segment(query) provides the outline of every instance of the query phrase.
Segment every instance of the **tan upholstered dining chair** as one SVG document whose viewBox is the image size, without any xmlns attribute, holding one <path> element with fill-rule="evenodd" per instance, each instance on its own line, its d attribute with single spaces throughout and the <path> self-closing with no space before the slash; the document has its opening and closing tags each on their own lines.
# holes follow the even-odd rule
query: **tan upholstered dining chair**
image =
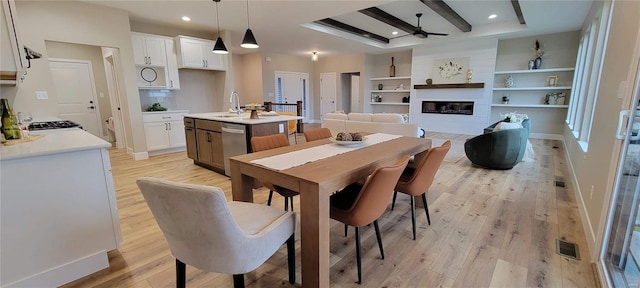
<svg viewBox="0 0 640 288">
<path fill-rule="evenodd" d="M 396 164 L 385 167 L 378 167 L 367 179 L 364 184 L 356 183 L 350 185 L 341 190 L 330 197 L 330 217 L 347 225 L 355 227 L 357 269 L 358 277 L 357 283 L 361 285 L 361 256 L 360 227 L 373 223 L 376 233 L 379 248 L 382 260 L 384 258 L 384 254 L 380 231 L 377 220 L 384 212 L 388 204 L 388 201 L 401 174 L 409 160 L 409 156 L 403 156 Z"/>
<path fill-rule="evenodd" d="M 412 215 L 412 224 L 413 240 L 416 240 L 416 222 L 415 211 L 414 196 L 422 196 L 422 199 L 428 223 L 431 226 L 430 219 L 427 203 L 426 195 L 443 160 L 451 146 L 451 142 L 447 140 L 439 147 L 429 149 L 425 157 L 421 159 L 419 163 L 413 168 L 408 167 L 402 174 L 395 188 L 391 209 L 393 210 L 395 205 L 397 194 L 399 192 L 409 195 Z"/>
<path fill-rule="evenodd" d="M 268 259 L 286 242 L 288 257 L 289 283 L 295 283 L 295 260 L 294 233 L 296 225 L 296 214 L 263 205 L 244 202 L 227 202 L 224 192 L 220 188 L 208 186 L 178 183 L 150 177 L 142 177 L 137 180 L 137 184 L 141 191 L 168 244 L 172 254 L 176 259 L 176 275 L 177 287 L 186 287 L 186 264 L 205 271 L 229 274 L 233 274 L 234 287 L 244 287 L 244 274 L 254 270 Z"/>
<path fill-rule="evenodd" d="M 289 142 L 288 137 L 284 134 L 272 134 L 274 135 L 262 136 L 255 136 L 251 138 L 251 144 L 253 152 L 257 152 L 276 148 L 280 147 L 289 146 Z M 285 211 L 289 211 L 288 210 L 290 202 L 291 210 L 292 212 L 294 210 L 293 197 L 300 193 L 280 186 L 276 186 L 264 179 L 257 180 L 264 186 L 270 190 L 267 205 L 271 205 L 272 196 L 274 191 L 278 193 L 285 198 Z"/>
<path fill-rule="evenodd" d="M 328 128 L 324 127 L 323 128 L 311 129 L 303 131 L 306 142 L 308 142 L 322 139 L 326 139 L 332 137 L 331 131 Z"/>
</svg>

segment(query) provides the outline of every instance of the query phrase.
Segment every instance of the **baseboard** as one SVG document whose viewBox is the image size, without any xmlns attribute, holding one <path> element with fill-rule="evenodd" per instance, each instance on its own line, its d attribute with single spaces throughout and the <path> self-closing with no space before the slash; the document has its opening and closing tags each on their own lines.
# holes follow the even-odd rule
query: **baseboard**
<svg viewBox="0 0 640 288">
<path fill-rule="evenodd" d="M 167 149 L 151 151 L 148 151 L 148 157 L 170 153 L 185 151 L 186 151 L 186 146 L 181 146 L 183 147 L 176 147 Z"/>
<path fill-rule="evenodd" d="M 98 271 L 109 267 L 108 257 L 106 251 L 102 251 L 50 269 L 17 281 L 2 286 L 2 288 L 35 287 L 57 287 L 83 277 Z"/>
<path fill-rule="evenodd" d="M 536 139 L 540 139 L 557 140 L 564 141 L 564 139 L 563 135 L 559 134 L 555 134 L 539 133 L 530 133 L 529 137 L 532 138 Z"/>
<path fill-rule="evenodd" d="M 144 160 L 149 158 L 148 152 L 134 152 L 132 148 L 127 148 L 127 154 L 133 158 L 135 160 Z"/>
<path fill-rule="evenodd" d="M 579 211 L 585 233 L 585 237 L 587 242 L 589 254 L 590 262 L 592 263 L 597 261 L 597 257 L 593 259 L 597 252 L 593 250 L 596 248 L 596 238 L 595 231 L 593 231 L 591 223 L 586 213 L 585 207 L 586 207 L 577 179 L 575 175 L 575 170 L 572 163 L 569 158 L 567 146 L 566 141 L 563 141 L 564 148 L 565 160 L 567 164 L 572 184 L 577 201 Z"/>
<path fill-rule="evenodd" d="M 598 288 L 605 288 L 614 287 L 613 283 L 609 283 L 608 278 L 605 274 L 605 268 L 603 267 L 603 263 L 604 262 L 600 261 L 595 262 L 596 268 L 594 272 L 594 276 L 598 277 L 596 279 L 598 286 L 599 284 Z"/>
</svg>

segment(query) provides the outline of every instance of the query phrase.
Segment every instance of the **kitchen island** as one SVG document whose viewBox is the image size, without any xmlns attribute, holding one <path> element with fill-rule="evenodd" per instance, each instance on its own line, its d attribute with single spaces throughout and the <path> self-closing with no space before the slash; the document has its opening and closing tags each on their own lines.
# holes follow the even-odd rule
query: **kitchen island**
<svg viewBox="0 0 640 288">
<path fill-rule="evenodd" d="M 56 287 L 110 266 L 106 252 L 117 248 L 122 242 L 109 156 L 107 149 L 111 144 L 80 129 L 61 129 L 44 132 L 32 132 L 32 134 L 44 134 L 42 138 L 29 142 L 0 147 L 0 207 L 1 252 L 0 287 Z"/>
<path fill-rule="evenodd" d="M 251 137 L 269 135 L 281 133 L 287 133 L 287 121 L 300 120 L 302 116 L 279 115 L 275 116 L 259 115 L 257 119 L 251 119 L 249 113 L 212 112 L 214 113 L 202 113 L 188 114 L 184 116 L 185 131 L 187 144 L 187 154 L 189 158 L 193 159 L 195 164 L 226 175 L 230 175 L 229 157 L 240 155 L 252 152 L 250 141 Z"/>
</svg>

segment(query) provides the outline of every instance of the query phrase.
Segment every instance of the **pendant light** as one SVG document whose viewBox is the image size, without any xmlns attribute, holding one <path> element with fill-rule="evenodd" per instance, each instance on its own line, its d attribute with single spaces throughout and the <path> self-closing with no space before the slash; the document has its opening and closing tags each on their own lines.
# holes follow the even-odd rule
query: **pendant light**
<svg viewBox="0 0 640 288">
<path fill-rule="evenodd" d="M 312 54 L 312 59 L 311 57 L 312 61 L 316 62 L 314 61 L 318 61 L 318 56 L 316 51 L 313 51 Z"/>
<path fill-rule="evenodd" d="M 216 14 L 217 26 L 218 36 L 214 46 L 214 48 L 212 52 L 218 54 L 227 54 L 229 53 L 223 41 L 220 36 L 220 31 L 218 7 L 218 2 L 222 1 L 220 0 L 213 0 L 216 4 Z"/>
<path fill-rule="evenodd" d="M 250 27 L 249 22 L 249 7 L 248 0 L 247 1 L 247 6 L 246 4 L 247 14 L 247 29 L 242 42 L 241 47 L 246 48 L 254 49 L 259 47 Z"/>
</svg>

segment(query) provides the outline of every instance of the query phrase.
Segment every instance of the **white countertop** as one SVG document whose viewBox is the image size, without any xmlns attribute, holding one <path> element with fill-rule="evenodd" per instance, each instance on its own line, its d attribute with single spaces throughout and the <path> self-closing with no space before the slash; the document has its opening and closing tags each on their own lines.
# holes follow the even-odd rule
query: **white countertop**
<svg viewBox="0 0 640 288">
<path fill-rule="evenodd" d="M 187 114 L 183 116 L 186 117 L 225 122 L 243 124 L 257 124 L 277 122 L 292 120 L 304 119 L 300 116 L 291 116 L 287 115 L 271 116 L 259 115 L 258 119 L 249 119 L 250 113 L 242 113 L 239 117 L 236 113 L 222 112 L 212 112 L 210 113 L 201 113 Z"/>
<path fill-rule="evenodd" d="M 110 143 L 83 130 L 79 129 L 62 129 L 60 130 L 31 131 L 31 135 L 44 134 L 44 137 L 33 141 L 7 146 L 4 145 L 0 146 L 0 161 L 46 155 L 85 150 L 105 148 L 111 147 Z"/>
<path fill-rule="evenodd" d="M 189 113 L 189 110 L 167 110 L 165 111 L 144 111 L 141 113 L 146 114 L 163 113 L 185 113 L 183 114 Z"/>
</svg>

